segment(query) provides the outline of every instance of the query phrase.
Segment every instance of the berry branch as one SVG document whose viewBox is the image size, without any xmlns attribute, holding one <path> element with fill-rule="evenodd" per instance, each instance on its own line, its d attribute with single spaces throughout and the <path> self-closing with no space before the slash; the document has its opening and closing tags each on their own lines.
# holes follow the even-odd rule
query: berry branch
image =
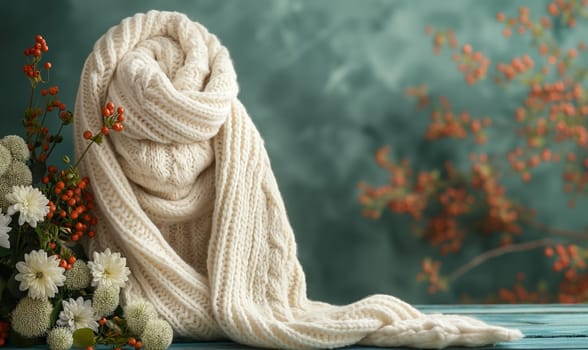
<svg viewBox="0 0 588 350">
<path fill-rule="evenodd" d="M 430 293 L 448 290 L 456 280 L 480 265 L 510 254 L 521 254 L 545 246 L 545 258 L 554 260 L 551 281 L 560 281 L 558 290 L 540 280 L 537 292 L 528 292 L 521 283 L 524 279 L 518 279 L 514 292 L 501 287 L 493 301 L 551 301 L 582 302 L 588 300 L 588 275 L 584 261 L 588 256 L 588 246 L 572 244 L 588 241 L 588 230 L 554 227 L 537 216 L 534 209 L 517 196 L 521 191 L 519 185 L 531 185 L 537 172 L 561 172 L 563 195 L 567 197 L 569 208 L 574 208 L 577 200 L 588 192 L 588 94 L 585 87 L 588 70 L 581 58 L 588 46 L 582 42 L 573 47 L 563 47 L 562 40 L 553 33 L 565 26 L 572 30 L 581 18 L 588 18 L 588 0 L 555 0 L 546 5 L 546 14 L 534 19 L 529 8 L 522 6 L 513 17 L 501 12 L 496 15 L 496 20 L 503 26 L 502 34 L 507 40 L 516 33 L 528 40 L 531 51 L 516 55 L 506 62 L 492 63 L 491 56 L 471 43 L 460 44 L 455 31 L 427 26 L 424 31 L 432 38 L 433 52 L 438 56 L 448 51 L 468 87 L 489 82 L 506 91 L 515 86 L 526 93 L 519 105 L 510 112 L 510 119 L 503 116 L 477 116 L 466 110 L 456 111 L 447 96 L 435 96 L 426 84 L 406 88 L 406 95 L 415 98 L 417 111 L 429 111 L 430 122 L 422 137 L 429 142 L 450 141 L 465 143 L 471 150 L 469 167 L 446 160 L 444 166 L 435 169 L 415 171 L 408 159 L 397 160 L 388 145 L 383 147 L 374 154 L 377 165 L 389 174 L 389 182 L 376 186 L 359 183 L 359 200 L 366 218 L 379 219 L 385 211 L 408 216 L 414 221 L 411 226 L 415 235 L 434 247 L 444 259 L 461 251 L 463 245 L 498 238 L 498 246 L 485 251 L 448 274 L 443 274 L 441 261 L 425 256 L 417 280 L 426 283 Z M 514 147 L 505 154 L 500 152 L 489 154 L 484 150 L 495 135 L 501 137 L 513 132 Z M 544 237 L 536 240 L 538 232 Z M 521 182 L 512 184 L 517 177 Z"/>
</svg>

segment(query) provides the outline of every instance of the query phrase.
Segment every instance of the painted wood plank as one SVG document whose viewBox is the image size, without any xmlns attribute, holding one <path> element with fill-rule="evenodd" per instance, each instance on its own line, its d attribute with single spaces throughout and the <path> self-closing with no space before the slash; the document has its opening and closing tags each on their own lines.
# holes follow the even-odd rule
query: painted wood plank
<svg viewBox="0 0 588 350">
<path fill-rule="evenodd" d="M 543 305 L 529 304 L 497 305 L 479 305 L 417 305 L 416 307 L 423 312 L 428 313 L 448 313 L 471 314 L 510 314 L 527 313 L 525 314 L 536 313 L 542 314 L 547 313 L 552 314 L 563 313 L 567 314 L 572 313 L 588 313 L 588 305 L 580 304 L 567 305 L 565 304 L 547 304 Z"/>
<path fill-rule="evenodd" d="M 573 350 L 584 349 L 588 349 L 588 338 L 526 338 L 519 341 L 510 343 L 499 343 L 499 344 L 473 348 L 475 350 L 504 350 L 508 349 L 517 350 L 529 350 L 552 349 Z M 219 350 L 251 350 L 256 348 L 249 347 L 231 342 L 202 342 L 198 343 L 173 344 L 171 349 L 178 350 L 198 349 Z M 344 348 L 344 350 L 382 350 L 382 348 L 376 347 L 353 346 Z M 455 350 L 459 349 L 463 350 L 466 348 L 460 347 L 451 347 L 446 350 Z M 412 348 L 393 348 L 396 350 L 415 350 Z"/>
<path fill-rule="evenodd" d="M 588 305 L 425 305 L 416 307 L 426 313 L 441 313 L 462 314 L 478 318 L 495 325 L 518 328 L 525 334 L 525 338 L 519 341 L 475 348 L 475 350 L 506 349 L 520 350 L 559 349 L 567 350 L 588 349 Z M 250 350 L 254 348 L 227 341 L 219 342 L 175 342 L 171 348 L 176 350 L 189 349 L 234 350 Z M 382 348 L 354 346 L 345 348 L 345 350 L 381 350 Z M 109 347 L 97 347 L 97 350 L 107 350 Z M 413 350 L 415 349 L 394 348 L 398 350 Z M 45 346 L 39 346 L 35 349 L 45 349 Z M 447 348 L 451 349 L 465 349 L 463 348 Z M 17 348 L 3 348 L 12 350 Z"/>
</svg>

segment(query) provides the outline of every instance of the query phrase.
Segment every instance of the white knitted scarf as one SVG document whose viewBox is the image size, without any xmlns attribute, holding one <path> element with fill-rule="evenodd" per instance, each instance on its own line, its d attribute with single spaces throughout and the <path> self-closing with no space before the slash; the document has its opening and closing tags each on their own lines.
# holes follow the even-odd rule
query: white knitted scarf
<svg viewBox="0 0 588 350">
<path fill-rule="evenodd" d="M 100 221 L 96 236 L 89 244 L 89 251 L 111 248 L 125 256 L 132 273 L 128 286 L 123 291 L 123 301 L 141 297 L 153 303 L 160 315 L 169 321 L 177 335 L 203 340 L 226 338 L 253 346 L 294 349 L 340 347 L 353 344 L 439 348 L 451 345 L 474 346 L 521 338 L 520 331 L 493 326 L 469 317 L 450 315 L 426 315 L 399 299 L 385 295 L 374 295 L 347 306 L 336 306 L 307 299 L 304 273 L 298 260 L 295 241 L 262 139 L 238 98 L 236 75 L 227 49 L 202 26 L 180 13 L 152 11 L 125 19 L 97 41 L 84 66 L 76 102 L 75 145 L 78 156 L 88 142 L 81 136 L 84 130 L 99 130 L 102 125 L 101 107 L 109 100 L 126 108 L 125 130 L 121 133 L 112 132 L 100 147 L 93 147 L 80 166 L 80 172 L 90 178 L 97 203 L 97 214 Z"/>
</svg>

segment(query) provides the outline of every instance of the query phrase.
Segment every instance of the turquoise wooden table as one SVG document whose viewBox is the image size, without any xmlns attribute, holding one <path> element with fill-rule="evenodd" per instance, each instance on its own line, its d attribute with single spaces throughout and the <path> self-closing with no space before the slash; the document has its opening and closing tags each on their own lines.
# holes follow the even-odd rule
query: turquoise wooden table
<svg viewBox="0 0 588 350">
<path fill-rule="evenodd" d="M 588 349 L 588 305 L 456 305 L 438 306 L 429 305 L 425 306 L 416 306 L 425 313 L 443 313 L 462 314 L 475 317 L 496 325 L 517 328 L 523 332 L 525 337 L 519 341 L 508 343 L 501 343 L 491 346 L 474 348 L 478 350 L 488 349 L 524 349 L 528 350 L 549 349 Z M 176 350 L 185 349 L 240 350 L 249 350 L 253 348 L 227 341 L 219 342 L 174 343 L 171 348 Z M 353 346 L 345 348 L 345 350 L 379 350 L 383 348 Z M 107 349 L 99 346 L 96 350 Z M 34 349 L 41 349 L 44 347 L 37 347 Z"/>
<path fill-rule="evenodd" d="M 501 343 L 491 346 L 474 348 L 478 350 L 487 349 L 525 349 L 529 350 L 548 349 L 588 349 L 588 305 L 450 305 L 444 306 L 434 305 L 418 306 L 421 311 L 428 313 L 448 313 L 469 315 L 496 325 L 517 328 L 524 333 L 525 337 L 519 341 L 508 343 Z M 173 344 L 172 348 L 177 350 L 186 349 L 235 350 L 249 350 L 253 348 L 229 342 L 203 342 L 199 343 L 181 343 Z M 344 349 L 348 350 L 379 350 L 383 348 L 353 346 Z"/>
</svg>

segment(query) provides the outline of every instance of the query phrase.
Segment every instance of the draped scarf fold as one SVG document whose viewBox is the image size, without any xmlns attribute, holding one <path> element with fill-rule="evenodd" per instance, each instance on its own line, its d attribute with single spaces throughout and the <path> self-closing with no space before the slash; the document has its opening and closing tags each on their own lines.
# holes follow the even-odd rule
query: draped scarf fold
<svg viewBox="0 0 588 350">
<path fill-rule="evenodd" d="M 475 346 L 519 339 L 520 331 L 489 325 L 476 319 L 454 315 L 426 315 L 399 299 L 385 295 L 374 295 L 349 305 L 337 306 L 307 299 L 304 273 L 297 257 L 296 244 L 262 139 L 238 97 L 237 78 L 227 49 L 201 25 L 176 12 L 152 11 L 127 18 L 107 31 L 96 43 L 84 66 L 76 99 L 75 146 L 78 156 L 88 142 L 81 136 L 84 130 L 99 130 L 102 126 L 101 108 L 108 100 L 126 108 L 125 130 L 121 133 L 111 133 L 100 147 L 92 147 L 80 165 L 80 173 L 90 178 L 97 205 L 98 224 L 96 237 L 88 242 L 88 251 L 110 248 L 126 256 L 132 275 L 122 295 L 125 301 L 140 297 L 150 300 L 162 317 L 169 321 L 177 335 L 202 340 L 226 338 L 252 346 L 295 349 L 332 348 L 355 344 L 439 348 L 451 345 Z"/>
</svg>

